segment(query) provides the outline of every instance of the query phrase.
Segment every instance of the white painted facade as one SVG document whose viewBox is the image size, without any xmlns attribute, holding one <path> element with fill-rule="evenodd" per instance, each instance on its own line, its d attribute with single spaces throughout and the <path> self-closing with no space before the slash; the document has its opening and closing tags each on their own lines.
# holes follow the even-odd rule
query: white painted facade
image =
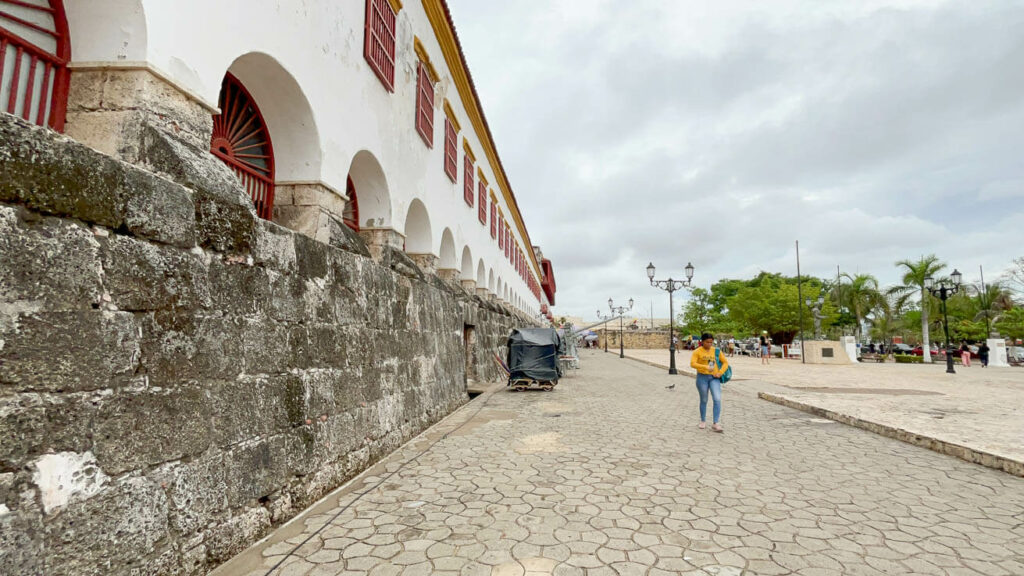
<svg viewBox="0 0 1024 576">
<path fill-rule="evenodd" d="M 320 183 L 343 197 L 350 174 L 358 192 L 360 227 L 390 228 L 404 236 L 408 253 L 438 256 L 438 268 L 460 270 L 458 275 L 528 313 L 538 314 L 547 302 L 542 289 L 538 301 L 490 234 L 490 224 L 480 224 L 476 197 L 472 208 L 463 199 L 464 157 L 463 138 L 467 139 L 485 176 L 538 284 L 543 280 L 529 240 L 512 216 L 517 213 L 497 185 L 500 180 L 484 153 L 486 134 L 476 134 L 427 13 L 425 0 L 406 0 L 397 17 L 394 92 L 389 92 L 363 56 L 366 0 L 64 0 L 71 38 L 72 78 L 75 68 L 147 68 L 215 113 L 224 73 L 231 72 L 246 86 L 260 108 L 273 141 L 277 184 Z M 414 50 L 414 36 L 420 39 L 439 76 L 435 89 L 433 149 L 427 147 L 415 129 L 417 55 Z M 459 121 L 457 179 L 453 184 L 444 171 L 445 135 L 445 98 Z"/>
</svg>

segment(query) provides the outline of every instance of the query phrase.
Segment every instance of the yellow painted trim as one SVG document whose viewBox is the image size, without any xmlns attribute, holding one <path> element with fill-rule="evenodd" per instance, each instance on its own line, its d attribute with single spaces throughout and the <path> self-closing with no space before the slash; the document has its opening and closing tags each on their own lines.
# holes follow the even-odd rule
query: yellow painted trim
<svg viewBox="0 0 1024 576">
<path fill-rule="evenodd" d="M 477 171 L 478 181 L 486 186 L 488 186 L 488 181 L 484 174 L 483 169 L 482 171 L 482 166 L 478 166 Z"/>
<path fill-rule="evenodd" d="M 443 108 L 446 115 L 449 120 L 455 129 L 457 133 L 461 131 L 461 127 L 458 121 L 455 113 L 450 104 L 449 100 L 446 98 L 444 98 L 443 103 Z"/>
<path fill-rule="evenodd" d="M 492 204 L 497 202 L 497 198 L 492 188 L 489 192 L 490 199 Z"/>
<path fill-rule="evenodd" d="M 463 146 L 465 154 L 470 158 L 473 163 L 476 163 L 476 158 L 473 152 L 467 139 L 464 136 L 463 141 Z"/>
<path fill-rule="evenodd" d="M 489 138 L 482 114 L 480 102 L 475 98 L 470 83 L 467 69 L 463 66 L 453 29 L 449 26 L 442 0 L 420 0 L 433 29 L 461 100 L 475 132 L 483 147 L 487 159 L 495 175 L 498 187 L 501 191 L 521 236 L 528 241 L 529 236 L 518 208 L 508 180 L 501 167 L 494 142 Z M 538 279 L 542 276 L 540 272 L 540 266 L 531 254 L 529 258 Z"/>
<path fill-rule="evenodd" d="M 403 6 L 401 0 L 388 0 L 393 10 L 396 15 L 402 10 Z"/>
<path fill-rule="evenodd" d="M 414 36 L 414 50 L 420 60 L 424 65 L 429 75 L 432 82 L 436 83 L 439 79 L 438 73 L 430 59 L 425 47 L 418 37 Z"/>
</svg>

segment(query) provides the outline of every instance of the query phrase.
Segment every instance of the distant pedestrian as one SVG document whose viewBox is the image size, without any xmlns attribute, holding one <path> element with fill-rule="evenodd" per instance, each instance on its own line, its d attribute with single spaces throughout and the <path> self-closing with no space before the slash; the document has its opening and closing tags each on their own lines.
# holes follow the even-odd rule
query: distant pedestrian
<svg viewBox="0 0 1024 576">
<path fill-rule="evenodd" d="M 730 337 L 728 341 L 728 355 L 731 357 L 735 355 L 736 347 L 736 342 L 734 337 Z"/>
<path fill-rule="evenodd" d="M 987 342 L 982 342 L 978 349 L 978 353 L 979 359 L 983 368 L 987 367 L 989 362 L 989 355 L 990 349 L 987 344 Z"/>
<path fill-rule="evenodd" d="M 965 367 L 970 367 L 971 353 L 970 349 L 966 341 L 962 340 L 959 350 L 961 357 L 962 365 Z"/>
<path fill-rule="evenodd" d="M 710 393 L 713 404 L 713 421 L 712 430 L 716 432 L 724 432 L 723 428 L 720 422 L 722 409 L 722 386 L 721 379 L 722 375 L 729 367 L 728 361 L 714 345 L 714 337 L 710 334 L 704 333 L 701 337 L 701 345 L 691 354 L 690 365 L 697 371 L 696 384 L 699 395 L 699 402 L 700 421 L 697 428 L 705 429 L 708 398 Z M 721 367 L 717 366 L 720 360 Z"/>
<path fill-rule="evenodd" d="M 763 331 L 759 338 L 759 342 L 761 354 L 761 364 L 770 364 L 769 360 L 770 356 L 771 339 L 768 335 L 767 331 Z"/>
</svg>

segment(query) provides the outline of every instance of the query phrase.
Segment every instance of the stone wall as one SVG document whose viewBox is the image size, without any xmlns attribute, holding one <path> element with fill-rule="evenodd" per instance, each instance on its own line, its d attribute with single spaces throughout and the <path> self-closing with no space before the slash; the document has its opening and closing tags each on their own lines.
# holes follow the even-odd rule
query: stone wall
<svg viewBox="0 0 1024 576">
<path fill-rule="evenodd" d="M 668 330 L 631 330 L 625 327 L 622 332 L 622 338 L 625 349 L 668 349 L 669 344 L 668 340 L 669 334 Z M 617 322 L 614 328 L 594 330 L 598 335 L 598 346 L 604 349 L 606 337 L 609 349 L 619 347 L 619 332 Z"/>
<path fill-rule="evenodd" d="M 0 113 L 0 565 L 5 573 L 31 575 L 192 575 L 206 572 L 465 402 L 467 380 L 498 380 L 491 353 L 500 349 L 510 328 L 530 321 L 421 270 L 405 254 L 385 246 L 374 260 L 360 237 L 334 225 L 327 244 L 256 218 L 247 197 L 227 169 L 190 143 L 141 126 L 132 150 L 141 168 L 101 154 L 71 140 Z M 463 333 L 467 324 L 474 328 L 469 363 Z"/>
</svg>

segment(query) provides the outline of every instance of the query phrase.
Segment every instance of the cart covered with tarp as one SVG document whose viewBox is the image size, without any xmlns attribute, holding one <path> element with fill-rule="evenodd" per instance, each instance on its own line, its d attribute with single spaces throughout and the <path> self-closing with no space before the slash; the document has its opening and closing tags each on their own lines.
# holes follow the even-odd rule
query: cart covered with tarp
<svg viewBox="0 0 1024 576">
<path fill-rule="evenodd" d="M 509 337 L 507 363 L 510 371 L 508 385 L 515 390 L 521 390 L 535 385 L 550 391 L 555 386 L 562 375 L 558 360 L 560 353 L 564 352 L 563 340 L 553 328 L 523 328 L 513 330 Z"/>
</svg>

